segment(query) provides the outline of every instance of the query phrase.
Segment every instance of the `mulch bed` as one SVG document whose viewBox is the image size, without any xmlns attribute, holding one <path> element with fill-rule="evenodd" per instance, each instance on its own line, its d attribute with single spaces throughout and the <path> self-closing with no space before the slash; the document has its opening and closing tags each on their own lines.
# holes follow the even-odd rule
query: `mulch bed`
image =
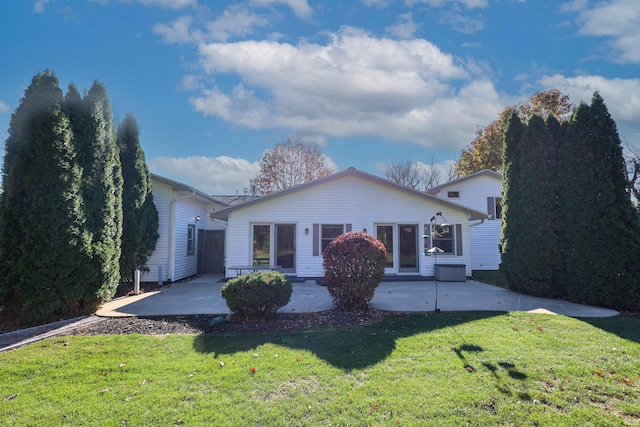
<svg viewBox="0 0 640 427">
<path fill-rule="evenodd" d="M 279 313 L 269 318 L 253 320 L 239 319 L 232 316 L 228 320 L 212 325 L 211 320 L 218 316 L 204 315 L 145 317 L 109 318 L 100 322 L 78 328 L 64 333 L 66 335 L 144 334 L 151 335 L 180 334 L 224 334 L 266 332 L 286 332 L 306 329 L 317 326 L 338 327 L 353 325 L 361 326 L 378 322 L 394 313 L 372 309 L 359 312 L 346 312 L 335 309 L 314 313 L 302 313 L 298 314 L 284 313 Z"/>
</svg>

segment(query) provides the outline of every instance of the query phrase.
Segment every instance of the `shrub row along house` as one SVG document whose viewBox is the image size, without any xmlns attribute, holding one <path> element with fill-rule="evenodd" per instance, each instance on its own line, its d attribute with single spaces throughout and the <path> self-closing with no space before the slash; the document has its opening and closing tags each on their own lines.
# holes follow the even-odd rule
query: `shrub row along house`
<svg viewBox="0 0 640 427">
<path fill-rule="evenodd" d="M 176 281 L 196 274 L 223 273 L 228 279 L 243 272 L 239 267 L 260 266 L 279 266 L 280 271 L 294 278 L 318 278 L 323 276 L 322 252 L 333 239 L 346 231 L 362 231 L 377 237 L 388 249 L 385 275 L 434 276 L 434 263 L 460 266 L 468 277 L 473 269 L 496 270 L 500 261 L 499 251 L 501 178 L 496 172 L 483 171 L 434 188 L 429 192 L 420 192 L 352 168 L 323 178 L 264 196 L 214 197 L 181 183 L 152 174 L 154 198 L 160 217 L 159 239 L 154 253 L 148 263 L 145 281 Z M 435 246 L 445 251 L 434 257 L 427 250 Z"/>
</svg>

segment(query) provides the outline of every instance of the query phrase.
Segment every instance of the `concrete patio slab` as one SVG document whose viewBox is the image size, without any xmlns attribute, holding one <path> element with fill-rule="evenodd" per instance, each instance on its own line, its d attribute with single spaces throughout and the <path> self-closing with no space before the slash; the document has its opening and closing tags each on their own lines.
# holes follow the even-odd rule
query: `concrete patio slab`
<svg viewBox="0 0 640 427">
<path fill-rule="evenodd" d="M 619 314 L 614 310 L 577 304 L 562 300 L 532 297 L 494 286 L 470 280 L 465 282 L 437 282 L 425 280 L 405 282 L 384 282 L 379 285 L 370 304 L 373 309 L 401 312 L 427 312 L 435 310 L 436 292 L 437 287 L 438 308 L 442 311 L 470 311 L 475 310 L 498 311 L 526 311 L 563 314 L 574 317 L 607 317 Z M 116 299 L 102 306 L 96 314 L 105 317 L 216 314 L 224 315 L 231 312 L 220 294 L 222 276 L 209 275 L 199 277 L 187 282 L 176 283 L 162 287 L 160 291 Z M 289 304 L 278 311 L 282 313 L 295 313 L 318 312 L 334 308 L 330 295 L 326 287 L 320 286 L 311 280 L 303 283 L 294 283 L 292 296 Z"/>
</svg>

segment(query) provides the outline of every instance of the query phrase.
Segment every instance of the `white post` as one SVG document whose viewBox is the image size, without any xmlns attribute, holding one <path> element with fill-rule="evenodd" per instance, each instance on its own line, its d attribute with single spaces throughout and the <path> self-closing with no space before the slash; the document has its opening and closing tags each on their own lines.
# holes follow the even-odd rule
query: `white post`
<svg viewBox="0 0 640 427">
<path fill-rule="evenodd" d="M 140 274 L 141 274 L 140 270 L 135 270 L 134 273 L 134 293 L 135 295 L 139 295 L 140 293 Z"/>
</svg>

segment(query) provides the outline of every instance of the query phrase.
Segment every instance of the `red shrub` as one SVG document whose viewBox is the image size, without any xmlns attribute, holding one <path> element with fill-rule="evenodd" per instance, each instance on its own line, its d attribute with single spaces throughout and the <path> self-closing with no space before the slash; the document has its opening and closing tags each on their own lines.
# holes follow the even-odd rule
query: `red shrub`
<svg viewBox="0 0 640 427">
<path fill-rule="evenodd" d="M 378 240 L 369 234 L 358 232 L 348 232 L 335 239 L 326 249 L 323 254 L 323 262 L 325 282 L 335 304 L 341 309 L 350 311 L 366 309 L 374 294 L 376 288 L 382 279 L 386 262 L 386 247 Z"/>
</svg>

